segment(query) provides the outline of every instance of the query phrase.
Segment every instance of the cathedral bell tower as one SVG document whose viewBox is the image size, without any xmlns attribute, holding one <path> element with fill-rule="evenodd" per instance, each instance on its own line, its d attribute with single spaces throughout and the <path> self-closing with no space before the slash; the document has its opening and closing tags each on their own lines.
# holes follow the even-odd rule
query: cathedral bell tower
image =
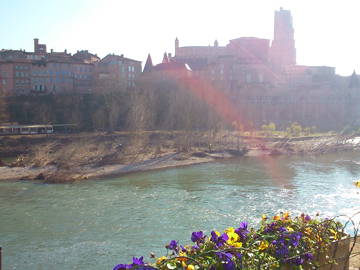
<svg viewBox="0 0 360 270">
<path fill-rule="evenodd" d="M 270 59 L 273 64 L 278 67 L 284 67 L 294 65 L 296 65 L 296 52 L 294 36 L 294 31 L 292 17 L 290 11 L 280 8 L 280 11 L 275 11 L 274 24 L 274 38 L 272 42 L 271 49 Z"/>
</svg>

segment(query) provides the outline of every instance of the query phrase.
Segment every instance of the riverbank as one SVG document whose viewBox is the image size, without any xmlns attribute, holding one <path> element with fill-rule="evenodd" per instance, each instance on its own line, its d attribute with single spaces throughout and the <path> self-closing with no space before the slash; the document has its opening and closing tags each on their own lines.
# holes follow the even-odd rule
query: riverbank
<svg viewBox="0 0 360 270">
<path fill-rule="evenodd" d="M 179 132 L 154 131 L 150 132 L 142 132 L 86 133 L 66 135 L 43 135 L 2 137 L 0 148 L 0 180 L 35 180 L 50 183 L 56 183 L 78 181 L 116 176 L 136 172 L 192 165 L 243 156 L 300 155 L 315 155 L 332 152 L 345 151 L 356 151 L 360 149 L 360 137 L 329 136 L 323 137 L 309 137 L 289 139 L 280 138 L 240 137 L 236 132 L 225 132 L 216 134 L 209 132 Z"/>
</svg>

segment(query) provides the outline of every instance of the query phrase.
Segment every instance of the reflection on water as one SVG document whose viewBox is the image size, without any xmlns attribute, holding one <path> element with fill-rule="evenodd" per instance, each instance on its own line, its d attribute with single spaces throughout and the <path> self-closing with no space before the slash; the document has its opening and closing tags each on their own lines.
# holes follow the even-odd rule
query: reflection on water
<svg viewBox="0 0 360 270">
<path fill-rule="evenodd" d="M 312 214 L 319 212 L 324 216 L 332 216 L 340 214 L 350 215 L 360 210 L 360 190 L 354 187 L 353 181 L 360 177 L 360 158 L 355 152 L 317 157 L 307 157 L 243 158 L 224 162 L 204 164 L 190 167 L 130 175 L 114 179 L 62 185 L 45 185 L 28 182 L 0 182 L 0 244 L 3 248 L 4 269 L 51 269 L 53 265 L 61 265 L 61 269 L 111 269 L 114 264 L 121 262 L 128 262 L 131 256 L 147 255 L 151 250 L 159 255 L 164 252 L 164 244 L 173 238 L 187 244 L 191 231 L 202 229 L 208 232 L 214 228 L 222 229 L 230 225 L 236 226 L 240 221 L 247 220 L 256 225 L 261 214 L 289 210 L 296 213 L 305 212 Z"/>
</svg>

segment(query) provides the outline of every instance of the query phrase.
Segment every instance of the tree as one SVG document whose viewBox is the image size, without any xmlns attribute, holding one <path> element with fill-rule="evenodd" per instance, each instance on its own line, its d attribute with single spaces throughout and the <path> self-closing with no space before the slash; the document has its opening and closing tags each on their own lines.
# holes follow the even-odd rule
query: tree
<svg viewBox="0 0 360 270">
<path fill-rule="evenodd" d="M 3 92 L 1 88 L 0 90 L 0 124 L 3 123 L 5 123 L 9 121 L 8 107 L 7 104 L 6 96 Z"/>
</svg>

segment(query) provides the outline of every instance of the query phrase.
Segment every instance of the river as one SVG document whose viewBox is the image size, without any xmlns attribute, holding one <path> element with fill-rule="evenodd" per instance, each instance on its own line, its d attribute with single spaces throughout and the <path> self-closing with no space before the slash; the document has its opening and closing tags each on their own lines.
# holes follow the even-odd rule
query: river
<svg viewBox="0 0 360 270">
<path fill-rule="evenodd" d="M 207 233 L 214 228 L 221 230 L 229 226 L 236 226 L 242 221 L 246 220 L 256 226 L 262 213 L 272 215 L 280 211 L 303 212 L 314 214 L 319 212 L 321 216 L 351 215 L 360 210 L 360 190 L 353 185 L 354 180 L 360 178 L 360 155 L 356 153 L 342 153 L 315 157 L 240 158 L 235 160 L 135 174 L 104 180 L 95 180 L 72 184 L 41 184 L 33 182 L 0 182 L 0 245 L 2 249 L 4 269 L 112 269 L 116 263 L 130 263 L 132 256 L 144 256 L 147 262 L 150 251 L 155 252 L 158 256 L 166 253 L 164 246 L 168 241 L 174 239 L 186 244 L 190 242 L 191 231 L 203 230 Z"/>
</svg>

